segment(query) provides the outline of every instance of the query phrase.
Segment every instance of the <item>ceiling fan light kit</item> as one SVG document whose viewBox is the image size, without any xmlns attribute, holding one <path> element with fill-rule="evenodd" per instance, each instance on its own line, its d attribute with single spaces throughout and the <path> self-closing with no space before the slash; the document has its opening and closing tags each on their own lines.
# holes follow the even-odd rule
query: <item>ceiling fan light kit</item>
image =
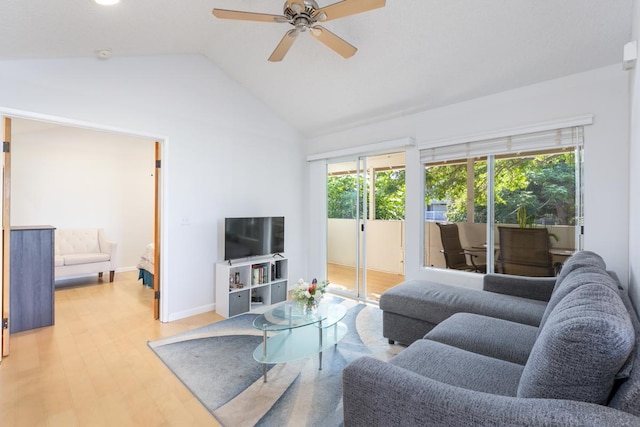
<svg viewBox="0 0 640 427">
<path fill-rule="evenodd" d="M 309 29 L 309 33 L 316 39 L 343 57 L 348 58 L 354 55 L 357 51 L 355 47 L 322 26 L 318 25 L 318 22 L 325 22 L 383 7 L 387 0 L 344 0 L 321 8 L 315 0 L 286 0 L 283 9 L 283 15 L 275 15 L 220 9 L 213 9 L 212 13 L 216 18 L 254 21 L 258 22 L 287 23 L 295 27 L 286 33 L 269 58 L 271 62 L 281 61 L 288 51 L 299 34 Z"/>
</svg>

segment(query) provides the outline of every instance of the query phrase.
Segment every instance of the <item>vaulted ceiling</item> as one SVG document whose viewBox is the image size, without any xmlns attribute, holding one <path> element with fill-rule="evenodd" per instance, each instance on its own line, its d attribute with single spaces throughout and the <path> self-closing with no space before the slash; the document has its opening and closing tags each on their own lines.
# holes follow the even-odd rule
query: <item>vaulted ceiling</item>
<svg viewBox="0 0 640 427">
<path fill-rule="evenodd" d="M 112 57 L 172 54 L 202 54 L 305 135 L 312 136 L 384 118 L 437 107 L 612 64 L 621 64 L 623 46 L 631 37 L 632 0 L 387 0 L 386 7 L 324 23 L 325 27 L 357 47 L 357 53 L 349 59 L 344 59 L 306 34 L 301 34 L 282 62 L 267 62 L 268 57 L 290 26 L 286 24 L 223 20 L 212 17 L 213 7 L 273 14 L 282 14 L 283 0 L 121 0 L 117 6 L 100 7 L 90 0 L 4 0 L 0 4 L 0 60 L 36 58 L 95 57 L 100 50 L 109 49 Z M 317 0 L 321 8 L 336 1 Z"/>
</svg>

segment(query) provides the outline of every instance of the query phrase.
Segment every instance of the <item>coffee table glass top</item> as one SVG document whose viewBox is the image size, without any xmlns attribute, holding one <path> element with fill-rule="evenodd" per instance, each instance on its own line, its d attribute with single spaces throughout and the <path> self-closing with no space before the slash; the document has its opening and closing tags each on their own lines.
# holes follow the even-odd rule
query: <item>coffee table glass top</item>
<svg viewBox="0 0 640 427">
<path fill-rule="evenodd" d="M 263 332 L 263 343 L 254 350 L 253 356 L 256 361 L 263 364 L 265 383 L 267 379 L 267 371 L 266 364 L 282 363 L 305 358 L 319 354 L 320 370 L 322 365 L 322 351 L 336 345 L 346 334 L 348 329 L 341 321 L 346 315 L 347 309 L 343 304 L 327 303 L 321 303 L 314 313 L 305 313 L 304 309 L 294 302 L 285 302 L 276 306 L 254 319 L 253 326 Z M 268 338 L 269 333 L 275 333 Z"/>
<path fill-rule="evenodd" d="M 314 324 L 318 326 L 327 327 L 333 325 L 341 320 L 346 314 L 346 309 L 343 305 L 337 304 L 320 304 L 316 310 L 312 313 L 307 313 L 298 303 L 288 301 L 278 305 L 255 318 L 253 322 L 254 328 L 263 331 L 279 331 L 297 328 Z"/>
</svg>

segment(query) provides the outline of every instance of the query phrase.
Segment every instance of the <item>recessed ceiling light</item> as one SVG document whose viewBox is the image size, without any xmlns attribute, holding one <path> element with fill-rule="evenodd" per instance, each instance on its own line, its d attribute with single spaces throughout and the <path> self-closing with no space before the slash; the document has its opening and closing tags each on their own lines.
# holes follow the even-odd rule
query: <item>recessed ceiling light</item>
<svg viewBox="0 0 640 427">
<path fill-rule="evenodd" d="M 99 5 L 108 6 L 117 4 L 121 0 L 94 0 L 95 3 Z"/>
<path fill-rule="evenodd" d="M 112 53 L 111 49 L 103 49 L 96 51 L 96 54 L 99 59 L 108 59 L 110 58 Z"/>
</svg>

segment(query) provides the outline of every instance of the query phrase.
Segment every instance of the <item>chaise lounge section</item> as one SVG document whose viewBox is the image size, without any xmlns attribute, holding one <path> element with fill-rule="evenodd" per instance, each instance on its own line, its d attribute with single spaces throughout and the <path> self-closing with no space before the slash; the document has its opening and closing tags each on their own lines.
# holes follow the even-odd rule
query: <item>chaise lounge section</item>
<svg viewBox="0 0 640 427">
<path fill-rule="evenodd" d="M 387 363 L 368 357 L 355 360 L 343 373 L 345 426 L 420 425 L 516 425 L 640 426 L 640 325 L 636 311 L 615 276 L 607 272 L 604 261 L 594 252 L 580 252 L 569 259 L 556 279 L 536 279 L 499 275 L 486 275 L 484 290 L 474 290 L 427 282 L 407 282 L 383 294 L 379 305 L 384 310 L 385 337 L 411 345 Z M 401 304 L 408 308 L 406 313 L 390 312 Z"/>
</svg>

